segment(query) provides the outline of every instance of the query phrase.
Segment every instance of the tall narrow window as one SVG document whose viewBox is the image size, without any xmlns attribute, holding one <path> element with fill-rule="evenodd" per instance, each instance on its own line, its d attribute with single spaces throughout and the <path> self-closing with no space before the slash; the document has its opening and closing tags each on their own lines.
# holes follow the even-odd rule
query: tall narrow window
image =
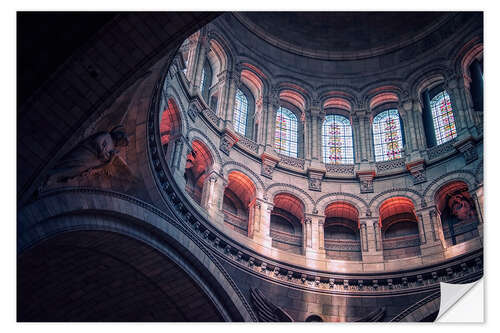
<svg viewBox="0 0 500 333">
<path fill-rule="evenodd" d="M 212 70 L 208 60 L 206 60 L 203 67 L 201 76 L 200 87 L 200 91 L 202 96 L 208 104 L 209 98 L 209 91 L 212 81 Z"/>
<path fill-rule="evenodd" d="M 437 145 L 441 144 L 451 140 L 457 136 L 457 133 L 450 98 L 447 92 L 444 90 L 434 96 L 430 102 L 431 109 L 435 135 Z"/>
<path fill-rule="evenodd" d="M 248 99 L 242 91 L 238 89 L 236 93 L 235 103 L 234 108 L 234 127 L 235 131 L 245 136 L 246 134 L 247 123 L 248 113 Z"/>
<path fill-rule="evenodd" d="M 284 107 L 280 107 L 277 112 L 276 121 L 275 144 L 275 148 L 279 153 L 287 156 L 296 157 L 298 156 L 298 125 L 297 118 L 294 113 Z"/>
<path fill-rule="evenodd" d="M 329 115 L 325 117 L 322 129 L 322 136 L 323 158 L 324 163 L 339 164 L 354 164 L 353 151 L 353 147 L 352 130 L 350 122 L 346 117 L 338 115 Z"/>
<path fill-rule="evenodd" d="M 403 147 L 402 134 L 399 114 L 396 109 L 391 109 L 379 113 L 373 120 L 373 133 L 375 157 L 376 161 L 384 161 L 396 159 L 403 157 L 402 156 Z"/>
</svg>

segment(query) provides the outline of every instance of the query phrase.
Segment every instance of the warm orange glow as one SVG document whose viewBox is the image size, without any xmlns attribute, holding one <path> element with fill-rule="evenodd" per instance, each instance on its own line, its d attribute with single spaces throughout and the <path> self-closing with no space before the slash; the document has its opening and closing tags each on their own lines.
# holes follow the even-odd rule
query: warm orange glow
<svg viewBox="0 0 500 333">
<path fill-rule="evenodd" d="M 242 173 L 238 171 L 232 171 L 228 176 L 228 183 L 227 188 L 229 189 L 243 202 L 246 207 L 255 199 L 256 192 L 256 188 L 254 184 L 247 176 Z"/>
<path fill-rule="evenodd" d="M 278 193 L 274 198 L 274 207 L 282 209 L 290 213 L 296 217 L 301 221 L 303 220 L 304 216 L 304 209 L 305 211 L 304 205 L 301 200 L 294 196 L 290 194 L 286 193 Z"/>
<path fill-rule="evenodd" d="M 174 137 L 181 132 L 181 124 L 180 120 L 179 111 L 173 99 L 169 99 L 168 102 L 167 109 L 165 109 L 161 115 L 160 124 L 160 133 L 161 141 L 162 145 L 166 144 L 170 141 L 172 137 Z"/>
<path fill-rule="evenodd" d="M 343 218 L 348 219 L 357 223 L 359 228 L 359 213 L 357 209 L 352 205 L 346 202 L 335 202 L 328 205 L 325 209 L 325 217 L 328 218 L 332 217 Z"/>
<path fill-rule="evenodd" d="M 435 197 L 435 202 L 439 211 L 442 213 L 448 202 L 448 198 L 452 195 L 460 193 L 466 197 L 470 197 L 468 190 L 468 186 L 464 182 L 458 181 L 454 181 L 443 186 L 437 193 Z"/>
<path fill-rule="evenodd" d="M 347 100 L 343 98 L 338 97 L 334 97 L 332 98 L 328 98 L 324 103 L 323 107 L 324 109 L 331 108 L 337 108 L 342 109 L 347 111 L 351 111 L 351 103 Z"/>
<path fill-rule="evenodd" d="M 289 90 L 284 90 L 280 92 L 280 99 L 288 102 L 294 105 L 300 109 L 302 111 L 306 110 L 305 109 L 305 100 L 302 95 L 295 91 Z"/>
<path fill-rule="evenodd" d="M 398 97 L 395 93 L 389 92 L 384 92 L 386 93 L 381 93 L 373 97 L 370 101 L 370 109 L 374 109 L 378 106 L 388 102 L 398 102 L 399 98 Z"/>
<path fill-rule="evenodd" d="M 379 212 L 379 222 L 382 227 L 382 221 L 392 216 L 405 213 L 408 213 L 412 215 L 416 218 L 415 212 L 415 208 L 413 202 L 409 199 L 405 197 L 395 197 L 387 199 L 380 207 Z"/>
</svg>

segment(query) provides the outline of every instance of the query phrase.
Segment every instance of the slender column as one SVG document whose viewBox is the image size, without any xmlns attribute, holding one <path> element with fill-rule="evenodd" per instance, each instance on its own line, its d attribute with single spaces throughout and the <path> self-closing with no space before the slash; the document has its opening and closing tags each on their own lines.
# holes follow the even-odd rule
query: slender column
<svg viewBox="0 0 500 333">
<path fill-rule="evenodd" d="M 312 122 L 313 123 L 314 122 L 313 117 L 310 115 L 309 111 L 307 117 L 306 115 L 306 120 L 304 123 L 304 157 L 307 161 L 312 159 L 312 150 L 313 152 L 312 145 L 314 141 L 314 140 L 308 138 L 313 138 Z"/>
<path fill-rule="evenodd" d="M 360 221 L 360 227 L 361 231 L 360 235 L 362 238 L 362 257 L 364 270 L 383 270 L 383 247 L 380 227 L 377 218 L 361 218 Z"/>
<path fill-rule="evenodd" d="M 427 148 L 425 132 L 423 124 L 422 109 L 421 105 L 417 99 L 415 99 L 414 101 L 413 99 L 412 109 L 413 123 L 415 127 L 416 138 L 417 143 L 417 147 L 419 151 L 423 151 Z"/>
<path fill-rule="evenodd" d="M 200 93 L 200 86 L 201 82 L 204 63 L 206 59 L 206 56 L 209 50 L 209 43 L 207 38 L 204 34 L 199 37 L 198 43 L 196 60 L 195 69 L 193 74 L 192 87 L 192 94 Z"/>
<path fill-rule="evenodd" d="M 253 233 L 252 238 L 259 244 L 266 247 L 271 248 L 272 246 L 272 239 L 270 236 L 270 229 L 271 213 L 273 209 L 273 204 L 260 199 L 256 199 L 254 204 L 253 223 L 252 231 Z"/>
<path fill-rule="evenodd" d="M 400 115 L 403 117 L 405 134 L 407 139 L 406 142 L 407 147 L 405 147 L 408 153 L 413 152 L 417 152 L 418 150 L 417 137 L 417 133 L 415 124 L 413 120 L 412 113 L 413 100 L 407 100 L 401 102 L 398 107 Z"/>
<path fill-rule="evenodd" d="M 319 241 L 319 251 L 321 252 L 325 252 L 324 230 L 324 228 L 325 217 L 321 216 L 319 217 L 318 218 L 318 223 Z"/>
<path fill-rule="evenodd" d="M 314 161 L 319 162 L 320 154 L 319 148 L 320 146 L 320 122 L 322 117 L 323 119 L 324 114 L 321 110 L 318 103 L 316 103 L 311 106 L 310 110 L 311 118 L 311 131 L 312 129 L 311 142 L 312 152 L 311 159 Z"/>
<path fill-rule="evenodd" d="M 192 83 L 193 82 L 193 78 L 195 74 L 196 69 L 197 59 L 198 43 L 200 35 L 199 31 L 190 36 L 189 39 L 189 49 L 187 63 L 187 67 L 186 76 L 188 80 Z"/>
<path fill-rule="evenodd" d="M 226 126 L 231 123 L 231 129 L 233 126 L 234 108 L 236 92 L 239 86 L 240 82 L 240 71 L 227 72 L 226 85 L 228 85 L 227 92 L 227 97 L 224 103 L 223 108 L 221 111 L 221 114 L 225 114 Z"/>
<path fill-rule="evenodd" d="M 222 210 L 222 205 L 224 190 L 227 183 L 219 174 L 212 170 L 205 180 L 203 187 L 202 196 L 202 203 L 211 219 L 212 222 L 223 223 L 224 217 Z"/>
<path fill-rule="evenodd" d="M 359 116 L 355 114 L 352 117 L 353 130 L 354 142 L 353 141 L 354 146 L 355 158 L 355 162 L 359 163 L 362 159 L 362 145 L 360 133 L 360 125 Z"/>
<path fill-rule="evenodd" d="M 279 107 L 279 96 L 277 90 L 267 97 L 268 102 L 267 105 L 268 106 L 266 114 L 266 120 L 267 118 L 266 127 L 266 136 L 265 140 L 266 146 L 266 151 L 273 151 L 274 144 L 274 140 L 275 124 L 276 113 Z"/>
</svg>

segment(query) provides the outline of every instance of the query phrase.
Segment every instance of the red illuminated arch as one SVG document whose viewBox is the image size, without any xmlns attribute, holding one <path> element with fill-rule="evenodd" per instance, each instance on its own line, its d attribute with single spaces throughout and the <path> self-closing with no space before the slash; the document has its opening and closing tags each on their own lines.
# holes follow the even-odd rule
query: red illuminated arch
<svg viewBox="0 0 500 333">
<path fill-rule="evenodd" d="M 167 103 L 167 108 L 161 113 L 160 120 L 160 124 L 159 128 L 160 130 L 161 144 L 164 145 L 168 144 L 172 138 L 174 138 L 182 133 L 182 127 L 179 110 L 174 100 L 170 98 Z"/>
</svg>

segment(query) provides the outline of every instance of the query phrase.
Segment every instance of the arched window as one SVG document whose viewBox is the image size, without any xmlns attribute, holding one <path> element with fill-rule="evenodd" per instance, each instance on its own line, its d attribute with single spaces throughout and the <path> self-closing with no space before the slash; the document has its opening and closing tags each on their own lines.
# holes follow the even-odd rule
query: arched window
<svg viewBox="0 0 500 333">
<path fill-rule="evenodd" d="M 403 146 L 401 126 L 399 114 L 396 109 L 389 109 L 378 114 L 373 120 L 373 133 L 375 157 L 375 161 L 384 161 L 397 159 L 402 157 Z"/>
<path fill-rule="evenodd" d="M 293 112 L 284 107 L 280 107 L 277 112 L 276 121 L 275 144 L 275 148 L 278 153 L 288 156 L 294 157 L 298 157 L 298 123 L 297 118 Z"/>
<path fill-rule="evenodd" d="M 436 143 L 439 145 L 446 142 L 451 140 L 457 136 L 457 133 L 450 98 L 447 92 L 444 90 L 437 94 L 431 99 L 430 104 L 431 109 L 435 135 L 436 139 Z"/>
<path fill-rule="evenodd" d="M 202 96 L 208 104 L 209 98 L 209 92 L 212 81 L 212 70 L 208 60 L 205 60 L 205 61 L 202 72 L 200 85 L 201 93 Z"/>
<path fill-rule="evenodd" d="M 234 127 L 235 131 L 245 136 L 247 127 L 248 109 L 248 99 L 242 91 L 238 89 L 236 93 L 235 103 L 234 108 Z"/>
<path fill-rule="evenodd" d="M 339 164 L 354 164 L 353 151 L 353 147 L 352 130 L 350 122 L 346 117 L 338 115 L 327 115 L 323 123 L 322 135 L 323 159 L 324 163 Z"/>
</svg>

